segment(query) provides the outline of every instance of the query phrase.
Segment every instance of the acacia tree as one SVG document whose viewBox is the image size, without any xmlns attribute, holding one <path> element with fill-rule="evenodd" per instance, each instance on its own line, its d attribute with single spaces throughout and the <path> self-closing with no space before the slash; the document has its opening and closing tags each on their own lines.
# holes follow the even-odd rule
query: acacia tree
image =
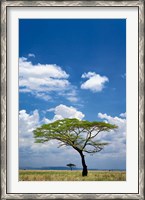
<svg viewBox="0 0 145 200">
<path fill-rule="evenodd" d="M 65 146 L 70 146 L 75 150 L 78 152 L 81 157 L 82 165 L 83 167 L 82 176 L 87 176 L 88 172 L 87 167 L 85 160 L 85 156 L 84 153 L 95 154 L 93 153 L 100 152 L 103 148 L 103 147 L 109 143 L 104 142 L 101 142 L 95 139 L 100 132 L 105 131 L 109 131 L 118 127 L 109 123 L 93 121 L 95 122 L 83 121 L 81 121 L 75 118 L 71 119 L 66 118 L 64 119 L 55 121 L 55 122 L 47 124 L 43 124 L 42 126 L 37 128 L 33 131 L 36 144 L 37 143 L 42 143 L 47 142 L 51 140 L 56 140 L 60 142 L 59 148 L 60 147 L 64 145 Z"/>
<path fill-rule="evenodd" d="M 77 165 L 70 163 L 66 165 L 69 167 L 70 167 L 71 171 L 73 170 L 71 169 Z"/>
</svg>

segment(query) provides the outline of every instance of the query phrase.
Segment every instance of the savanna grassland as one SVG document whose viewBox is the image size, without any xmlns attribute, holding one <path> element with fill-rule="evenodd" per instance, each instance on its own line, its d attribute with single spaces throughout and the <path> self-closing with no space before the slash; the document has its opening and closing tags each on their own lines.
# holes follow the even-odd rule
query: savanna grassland
<svg viewBox="0 0 145 200">
<path fill-rule="evenodd" d="M 79 170 L 71 170 L 73 171 L 65 170 L 20 170 L 19 173 L 19 181 L 125 181 L 126 179 L 126 172 L 124 171 L 88 171 L 88 176 L 82 177 L 81 171 Z"/>
</svg>

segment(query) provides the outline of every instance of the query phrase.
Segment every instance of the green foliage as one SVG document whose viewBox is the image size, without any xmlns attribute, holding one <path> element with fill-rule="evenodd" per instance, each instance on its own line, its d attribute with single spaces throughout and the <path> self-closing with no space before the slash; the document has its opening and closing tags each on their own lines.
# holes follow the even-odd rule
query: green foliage
<svg viewBox="0 0 145 200">
<path fill-rule="evenodd" d="M 85 121 L 81 121 L 77 119 L 73 118 L 74 119 L 69 119 L 65 118 L 67 119 L 58 120 L 54 122 L 49 124 L 45 124 L 35 130 L 34 129 L 34 134 L 35 142 L 38 143 L 42 143 L 47 142 L 51 140 L 56 140 L 60 142 L 60 143 L 59 147 L 63 146 L 63 145 L 72 147 L 80 153 L 81 152 L 94 153 L 101 151 L 105 145 L 109 144 L 105 142 L 101 142 L 95 139 L 98 134 L 103 131 L 110 131 L 117 128 L 117 127 L 118 126 L 103 122 L 98 122 L 94 121 L 94 122 Z"/>
</svg>

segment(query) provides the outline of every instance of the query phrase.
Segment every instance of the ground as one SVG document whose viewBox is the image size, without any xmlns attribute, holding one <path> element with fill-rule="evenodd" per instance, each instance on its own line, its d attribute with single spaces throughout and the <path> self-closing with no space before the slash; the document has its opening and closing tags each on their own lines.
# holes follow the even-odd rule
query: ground
<svg viewBox="0 0 145 200">
<path fill-rule="evenodd" d="M 82 177 L 81 172 L 80 170 L 75 170 L 71 171 L 67 170 L 20 170 L 19 173 L 19 181 L 126 181 L 126 172 L 124 171 L 99 171 L 93 170 L 88 171 L 88 176 L 86 177 Z"/>
</svg>

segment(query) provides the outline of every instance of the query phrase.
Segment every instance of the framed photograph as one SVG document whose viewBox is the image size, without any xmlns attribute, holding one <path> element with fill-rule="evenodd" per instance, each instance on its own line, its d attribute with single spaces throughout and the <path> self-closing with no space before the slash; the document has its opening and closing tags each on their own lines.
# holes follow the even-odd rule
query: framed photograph
<svg viewBox="0 0 145 200">
<path fill-rule="evenodd" d="M 144 1 L 11 1 L 7 1 L 1 1 L 1 109 L 2 113 L 1 128 L 1 199 L 139 199 L 144 200 Z"/>
</svg>

